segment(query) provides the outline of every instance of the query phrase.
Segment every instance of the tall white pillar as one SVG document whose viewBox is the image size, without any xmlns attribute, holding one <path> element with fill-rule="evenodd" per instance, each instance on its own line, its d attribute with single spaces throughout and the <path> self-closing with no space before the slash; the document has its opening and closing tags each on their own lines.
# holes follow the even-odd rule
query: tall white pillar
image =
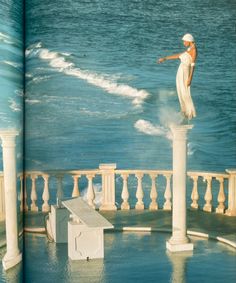
<svg viewBox="0 0 236 283">
<path fill-rule="evenodd" d="M 172 236 L 166 243 L 166 247 L 169 251 L 174 252 L 182 251 L 193 250 L 193 244 L 189 242 L 187 235 L 186 220 L 186 164 L 187 148 L 186 144 L 187 136 L 187 131 L 192 129 L 193 125 L 180 125 L 176 126 L 172 126 L 171 129 L 173 137 L 173 197 L 172 220 Z"/>
<path fill-rule="evenodd" d="M 2 261 L 4 270 L 6 270 L 14 266 L 19 263 L 22 259 L 22 255 L 19 250 L 18 245 L 18 236 L 17 213 L 17 199 L 16 168 L 15 145 L 15 139 L 18 134 L 18 132 L 14 130 L 0 131 L 0 136 L 2 141 L 3 157 L 4 186 L 5 192 L 5 204 L 6 214 L 5 218 L 6 226 L 6 235 L 7 251 Z"/>
</svg>

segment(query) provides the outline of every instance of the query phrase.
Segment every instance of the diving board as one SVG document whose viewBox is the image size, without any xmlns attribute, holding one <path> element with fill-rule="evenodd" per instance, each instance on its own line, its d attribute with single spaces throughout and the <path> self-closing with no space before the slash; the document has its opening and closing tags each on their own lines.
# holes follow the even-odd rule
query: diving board
<svg viewBox="0 0 236 283">
<path fill-rule="evenodd" d="M 69 200 L 63 201 L 62 202 L 63 206 L 69 210 L 73 216 L 76 216 L 82 223 L 88 227 L 93 228 L 97 228 L 110 229 L 114 228 L 112 224 L 105 219 L 105 218 L 92 208 L 80 197 Z"/>
</svg>

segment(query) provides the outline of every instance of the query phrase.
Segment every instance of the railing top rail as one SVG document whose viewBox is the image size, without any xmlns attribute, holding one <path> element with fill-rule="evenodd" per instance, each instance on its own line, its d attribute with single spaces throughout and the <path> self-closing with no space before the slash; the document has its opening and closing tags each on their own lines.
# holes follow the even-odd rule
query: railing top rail
<svg viewBox="0 0 236 283">
<path fill-rule="evenodd" d="M 122 174 L 126 174 L 133 175 L 141 173 L 144 174 L 148 175 L 152 174 L 161 175 L 167 175 L 172 174 L 172 171 L 170 170 L 152 170 L 144 169 L 146 170 L 136 169 L 124 169 L 120 170 L 115 170 L 115 174 L 121 175 Z"/>
<path fill-rule="evenodd" d="M 55 176 L 62 176 L 67 174 L 72 175 L 88 175 L 90 174 L 97 175 L 101 174 L 101 171 L 98 169 L 87 169 L 83 170 L 49 170 L 44 172 L 42 171 L 26 171 L 25 174 L 26 176 L 35 175 L 41 176 L 46 175 Z"/>
<path fill-rule="evenodd" d="M 70 175 L 74 176 L 78 175 L 82 176 L 83 175 L 101 175 L 102 173 L 100 169 L 83 169 L 81 170 L 62 170 L 34 171 L 25 171 L 24 174 L 21 172 L 17 174 L 18 177 L 23 176 L 27 177 L 32 175 L 37 176 L 57 176 Z M 133 175 L 137 174 L 152 175 L 172 175 L 173 171 L 171 170 L 163 170 L 143 169 L 145 170 L 139 169 L 117 169 L 113 171 L 118 175 L 124 174 Z M 229 179 L 230 175 L 228 173 L 224 172 L 218 172 L 188 171 L 187 174 L 188 177 L 200 177 L 207 178 L 205 177 L 220 178 Z M 0 170 L 0 177 L 4 177 L 4 172 Z"/>
<path fill-rule="evenodd" d="M 223 173 L 217 172 L 208 172 L 192 171 L 188 171 L 187 174 L 190 177 L 196 176 L 201 177 L 205 177 L 203 178 L 207 177 L 220 178 L 227 178 L 225 179 L 229 178 L 229 174 L 225 173 L 221 172 Z"/>
</svg>

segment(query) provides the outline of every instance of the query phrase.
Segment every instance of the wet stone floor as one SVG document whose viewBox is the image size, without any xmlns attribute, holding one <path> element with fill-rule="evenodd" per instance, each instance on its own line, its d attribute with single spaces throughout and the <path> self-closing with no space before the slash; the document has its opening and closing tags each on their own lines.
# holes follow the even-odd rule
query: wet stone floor
<svg viewBox="0 0 236 283">
<path fill-rule="evenodd" d="M 236 256 L 235 249 L 220 242 L 200 238 L 191 236 L 191 240 L 194 244 L 194 251 L 185 253 L 171 254 L 166 251 L 165 244 L 170 237 L 170 233 L 154 232 L 105 232 L 104 243 L 105 241 L 105 259 L 82 261 L 72 261 L 67 258 L 67 244 L 57 244 L 49 242 L 46 235 L 25 233 L 25 247 L 24 268 L 21 264 L 7 272 L 0 270 L 0 282 L 27 282 L 31 283 L 44 282 L 59 282 L 98 283 L 98 282 L 111 283 L 156 282 L 160 283 L 175 282 L 179 283 L 184 282 L 235 282 L 236 274 Z M 1 255 L 5 254 L 2 247 Z"/>
</svg>

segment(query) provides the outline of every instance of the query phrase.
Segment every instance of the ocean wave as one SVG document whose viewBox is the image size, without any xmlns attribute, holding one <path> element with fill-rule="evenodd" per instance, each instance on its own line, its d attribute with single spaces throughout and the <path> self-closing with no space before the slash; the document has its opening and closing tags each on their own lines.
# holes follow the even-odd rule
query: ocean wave
<svg viewBox="0 0 236 283">
<path fill-rule="evenodd" d="M 143 101 L 150 95 L 147 91 L 143 90 L 139 90 L 135 88 L 125 84 L 119 84 L 114 80 L 114 76 L 108 77 L 107 75 L 99 74 L 87 70 L 83 70 L 75 66 L 74 63 L 67 61 L 66 57 L 70 55 L 69 53 L 63 56 L 63 53 L 56 52 L 54 51 L 50 51 L 45 48 L 41 48 L 37 54 L 41 59 L 49 61 L 49 65 L 55 69 L 67 75 L 76 77 L 80 79 L 84 80 L 90 84 L 100 88 L 104 90 L 108 93 L 125 97 L 132 99 L 132 104 L 137 107 L 142 105 Z"/>
<path fill-rule="evenodd" d="M 36 54 L 38 51 L 39 53 L 39 48 L 42 48 L 42 42 L 38 42 L 33 44 L 32 44 L 26 48 L 25 52 L 25 56 L 27 57 L 33 53 Z"/>
<path fill-rule="evenodd" d="M 140 132 L 144 133 L 148 135 L 155 136 L 162 136 L 170 140 L 172 139 L 172 136 L 170 131 L 163 127 L 159 125 L 154 125 L 150 122 L 146 120 L 141 119 L 137 121 L 136 122 L 134 125 L 135 128 Z"/>
<path fill-rule="evenodd" d="M 22 106 L 15 101 L 15 100 L 11 98 L 7 101 L 9 102 L 9 106 L 12 110 L 14 112 L 18 112 L 22 111 Z"/>
<path fill-rule="evenodd" d="M 26 103 L 31 105 L 40 103 L 41 101 L 40 100 L 32 99 L 26 99 L 25 101 Z"/>
<path fill-rule="evenodd" d="M 180 113 L 182 112 L 176 112 L 174 108 L 166 106 L 162 107 L 159 110 L 158 116 L 161 123 L 164 127 L 168 128 L 172 125 L 180 125 L 184 119 L 182 114 Z"/>
<path fill-rule="evenodd" d="M 0 42 L 1 42 L 12 45 L 20 45 L 21 42 L 18 39 L 8 35 L 2 32 L 0 32 Z"/>
<path fill-rule="evenodd" d="M 94 203 L 97 209 L 98 208 L 99 208 L 102 203 L 102 184 L 98 183 L 97 184 L 93 184 L 93 187 L 95 196 Z M 86 188 L 81 192 L 81 196 L 83 199 L 83 200 L 87 202 L 87 197 L 88 187 Z"/>
<path fill-rule="evenodd" d="M 11 39 L 11 37 L 1 32 L 0 33 L 0 42 L 3 42 L 7 44 L 14 44 L 14 43 Z"/>
<path fill-rule="evenodd" d="M 2 62 L 15 68 L 22 68 L 22 63 L 19 63 L 11 61 L 5 61 L 7 60 L 3 61 Z"/>
<path fill-rule="evenodd" d="M 40 81 L 44 81 L 50 79 L 51 76 L 47 75 L 43 75 L 45 76 L 33 76 L 32 81 L 32 82 L 37 83 L 42 82 Z"/>
<path fill-rule="evenodd" d="M 16 89 L 14 92 L 17 96 L 22 97 L 24 96 L 24 91 L 21 89 Z"/>
</svg>

